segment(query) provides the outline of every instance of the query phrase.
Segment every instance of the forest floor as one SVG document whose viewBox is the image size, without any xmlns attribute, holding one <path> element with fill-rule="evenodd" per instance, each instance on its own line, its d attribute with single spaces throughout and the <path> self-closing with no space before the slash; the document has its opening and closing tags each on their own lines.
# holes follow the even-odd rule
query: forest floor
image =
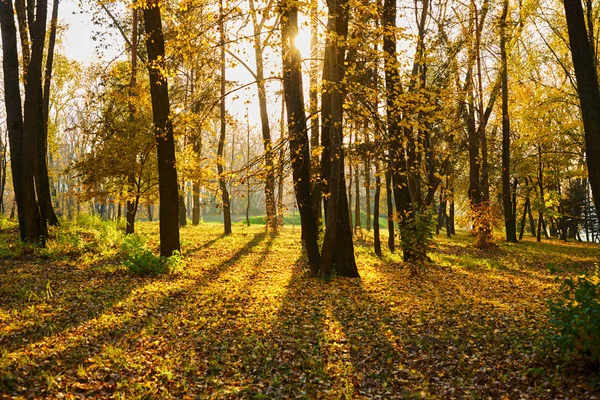
<svg viewBox="0 0 600 400">
<path fill-rule="evenodd" d="M 19 248 L 14 225 L 3 230 L 0 245 L 0 398 L 144 398 L 148 399 L 225 398 L 515 398 L 600 398 L 599 373 L 581 364 L 564 364 L 553 352 L 539 350 L 547 320 L 547 301 L 557 295 L 559 287 L 548 267 L 553 264 L 563 276 L 592 270 L 600 259 L 599 245 L 546 241 L 540 244 L 529 238 L 518 244 L 501 243 L 493 250 L 475 250 L 472 237 L 465 232 L 450 240 L 438 235 L 430 266 L 414 277 L 396 255 L 386 254 L 380 259 L 374 255 L 369 238 L 360 241 L 355 250 L 361 279 L 332 278 L 327 280 L 308 277 L 299 238 L 299 227 L 286 227 L 279 236 L 268 236 L 260 226 L 234 226 L 234 234 L 223 237 L 221 225 L 206 224 L 182 229 L 182 248 L 188 264 L 183 272 L 155 277 L 141 277 L 130 274 L 110 252 L 111 235 L 77 231 L 78 239 L 59 230 L 46 250 Z M 158 224 L 142 223 L 137 228 L 156 245 Z"/>
</svg>

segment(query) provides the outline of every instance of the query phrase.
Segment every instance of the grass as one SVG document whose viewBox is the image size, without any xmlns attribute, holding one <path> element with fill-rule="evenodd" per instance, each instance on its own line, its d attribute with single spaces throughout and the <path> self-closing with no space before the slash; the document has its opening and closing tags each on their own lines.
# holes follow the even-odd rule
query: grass
<svg viewBox="0 0 600 400">
<path fill-rule="evenodd" d="M 431 254 L 432 264 L 420 276 L 412 276 L 397 254 L 385 253 L 381 259 L 374 256 L 370 235 L 364 232 L 356 251 L 361 279 L 334 278 L 327 280 L 308 278 L 297 227 L 286 227 L 279 236 L 268 236 L 260 226 L 235 226 L 233 235 L 223 236 L 221 225 L 207 224 L 182 228 L 182 251 L 188 263 L 184 273 L 143 278 L 128 273 L 120 263 L 118 237 L 96 224 L 61 228 L 53 234 L 58 238 L 46 251 L 14 245 L 17 231 L 10 225 L 0 238 L 0 397 L 13 398 L 366 398 L 589 398 L 600 393 L 598 378 L 585 365 L 564 365 L 551 353 L 536 350 L 547 323 L 547 300 L 556 295 L 558 287 L 548 269 L 549 263 L 560 267 L 560 274 L 571 275 L 592 270 L 600 258 L 598 245 L 549 241 L 539 244 L 529 239 L 517 245 L 501 243 L 498 248 L 482 251 L 472 247 L 472 238 L 465 232 L 450 240 L 438 235 L 436 248 Z M 136 229 L 150 238 L 149 245 L 156 249 L 158 224 L 141 222 Z"/>
</svg>

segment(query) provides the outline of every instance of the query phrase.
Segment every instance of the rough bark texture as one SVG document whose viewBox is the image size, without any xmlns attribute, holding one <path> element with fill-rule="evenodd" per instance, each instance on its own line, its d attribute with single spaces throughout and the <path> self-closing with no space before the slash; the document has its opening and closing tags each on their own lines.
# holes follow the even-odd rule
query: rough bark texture
<svg viewBox="0 0 600 400">
<path fill-rule="evenodd" d="M 42 125 L 38 131 L 38 143 L 36 179 L 38 183 L 40 203 L 40 208 L 43 208 L 48 224 L 54 226 L 59 224 L 58 218 L 53 207 L 50 188 L 50 182 L 47 165 L 48 153 L 47 155 L 48 141 L 48 121 L 50 98 L 50 93 L 56 35 L 57 29 L 59 0 L 54 0 L 53 3 L 46 61 L 46 65 L 43 89 L 43 104 L 41 110 L 43 121 Z"/>
<path fill-rule="evenodd" d="M 11 155 L 11 167 L 13 178 L 13 185 L 18 214 L 21 239 L 24 240 L 28 237 L 24 222 L 23 183 L 23 173 L 21 167 L 21 161 L 23 157 L 23 127 L 21 94 L 19 85 L 20 77 L 19 62 L 17 46 L 17 34 L 12 1 L 0 1 L 0 23 L 2 38 L 4 89 L 5 105 L 7 116 L 7 126 Z"/>
<path fill-rule="evenodd" d="M 386 33 L 383 40 L 383 48 L 385 55 L 385 81 L 387 98 L 386 110 L 387 114 L 388 132 L 390 143 L 391 173 L 396 213 L 399 219 L 400 233 L 403 243 L 411 243 L 413 231 L 410 226 L 410 221 L 413 216 L 411 200 L 407 177 L 406 160 L 404 145 L 404 132 L 400 125 L 401 113 L 395 104 L 395 100 L 402 90 L 398 68 L 395 33 L 396 23 L 396 0 L 384 0 L 382 24 Z M 412 261 L 416 257 L 411 246 L 403 245 L 403 257 L 405 261 Z"/>
<path fill-rule="evenodd" d="M 230 196 L 226 184 L 224 174 L 224 167 L 225 161 L 224 154 L 224 150 L 226 131 L 226 113 L 225 104 L 226 82 L 225 47 L 225 36 L 223 0 L 221 0 L 220 5 L 220 22 L 219 22 L 221 38 L 221 78 L 220 82 L 221 90 L 220 113 L 220 133 L 218 142 L 217 157 L 217 167 L 219 178 L 219 184 L 221 192 L 222 206 L 224 221 L 224 233 L 227 235 L 232 233 L 231 212 L 231 207 Z"/>
<path fill-rule="evenodd" d="M 565 0 L 564 3 L 572 57 L 577 83 L 585 136 L 586 155 L 588 168 L 589 182 L 592 192 L 597 214 L 600 214 L 600 92 L 592 49 L 585 26 L 585 20 L 581 0 Z"/>
<path fill-rule="evenodd" d="M 264 23 L 264 19 L 259 22 L 257 18 L 257 13 L 252 0 L 250 1 L 254 28 L 254 44 L 256 68 L 256 78 L 263 144 L 266 175 L 265 176 L 265 189 L 264 187 L 267 220 L 266 227 L 269 232 L 277 232 L 279 227 L 275 197 L 275 177 L 274 160 L 267 102 L 264 74 L 264 59 L 263 52 L 266 44 L 261 35 Z"/>
<path fill-rule="evenodd" d="M 374 251 L 377 256 L 381 256 L 382 252 L 381 250 L 380 229 L 379 219 L 380 213 L 380 207 L 381 185 L 380 168 L 380 164 L 377 159 L 375 162 L 375 191 L 374 196 L 373 219 L 374 245 Z"/>
<path fill-rule="evenodd" d="M 328 110 L 323 109 L 324 120 L 329 122 L 330 155 L 329 174 L 324 174 L 328 179 L 329 199 L 327 203 L 326 220 L 326 228 L 322 250 L 321 273 L 327 275 L 332 271 L 334 262 L 338 275 L 349 277 L 359 277 L 354 255 L 354 249 L 344 174 L 344 152 L 342 147 L 343 139 L 343 109 L 344 97 L 341 86 L 345 71 L 344 67 L 345 59 L 345 41 L 348 31 L 348 5 L 347 0 L 329 0 L 328 5 L 328 17 L 327 30 L 329 34 L 327 38 L 325 56 L 329 59 L 324 71 L 323 80 L 328 81 L 324 91 L 329 93 L 328 101 L 330 101 Z M 322 98 L 322 104 L 326 105 L 326 99 Z"/>
<path fill-rule="evenodd" d="M 160 239 L 160 250 L 161 256 L 171 256 L 174 251 L 180 251 L 180 245 L 178 219 L 178 196 L 176 163 L 172 121 L 170 117 L 170 108 L 168 86 L 166 78 L 162 72 L 165 66 L 165 53 L 160 10 L 158 0 L 150 0 L 143 12 L 146 34 L 146 43 L 149 65 L 150 85 L 153 116 L 157 146 L 160 206 L 159 215 Z"/>
<path fill-rule="evenodd" d="M 506 43 L 506 37 L 508 5 L 508 0 L 504 0 L 503 10 L 500 18 L 501 30 L 500 46 L 501 50 L 502 74 L 502 178 L 503 202 L 506 236 L 506 240 L 510 242 L 517 242 L 516 229 L 516 219 L 513 210 L 511 195 L 510 172 L 510 123 L 508 107 L 508 73 Z"/>
<path fill-rule="evenodd" d="M 35 22 L 29 24 L 35 28 L 31 30 L 31 57 L 27 72 L 27 77 L 25 87 L 25 97 L 23 111 L 23 141 L 22 168 L 24 181 L 23 204 L 26 213 L 25 222 L 27 233 L 27 240 L 34 242 L 39 241 L 43 244 L 47 236 L 47 232 L 45 207 L 40 207 L 38 200 L 42 199 L 42 205 L 51 200 L 44 196 L 38 174 L 39 169 L 42 168 L 39 157 L 40 147 L 46 145 L 41 141 L 40 132 L 44 131 L 43 125 L 42 94 L 42 70 L 46 28 L 47 4 L 45 0 L 41 0 L 36 3 L 35 14 Z M 34 180 L 34 185 L 29 183 Z"/>
<path fill-rule="evenodd" d="M 282 32 L 283 82 L 288 126 L 290 153 L 292 165 L 293 184 L 301 220 L 302 236 L 306 248 L 311 274 L 315 277 L 319 272 L 321 260 L 317 240 L 318 234 L 316 220 L 311 208 L 310 177 L 310 152 L 306 117 L 304 111 L 304 103 L 300 52 L 295 46 L 293 41 L 298 31 L 298 11 L 297 6 L 284 0 L 281 4 L 282 20 Z"/>
<path fill-rule="evenodd" d="M 310 113 L 311 148 L 317 148 L 319 144 L 320 127 L 318 115 L 318 105 L 319 107 L 317 82 L 320 64 L 318 50 L 318 26 L 319 22 L 318 15 L 318 0 L 310 0 L 310 21 L 311 31 L 310 54 L 311 52 L 309 83 L 309 115 Z M 311 196 L 311 205 L 313 209 L 313 213 L 317 220 L 317 226 L 321 226 L 322 214 L 322 190 L 320 164 L 319 156 L 315 155 L 311 161 L 311 179 L 312 183 Z"/>
</svg>

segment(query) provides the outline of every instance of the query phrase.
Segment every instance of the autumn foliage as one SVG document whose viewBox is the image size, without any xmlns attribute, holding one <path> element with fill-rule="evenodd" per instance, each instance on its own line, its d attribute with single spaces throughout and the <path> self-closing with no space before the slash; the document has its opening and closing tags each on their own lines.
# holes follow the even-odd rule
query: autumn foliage
<svg viewBox="0 0 600 400">
<path fill-rule="evenodd" d="M 547 301 L 562 293 L 553 275 L 566 277 L 592 271 L 600 255 L 597 246 L 553 241 L 539 245 L 530 239 L 517 246 L 501 243 L 493 250 L 477 250 L 469 233 L 461 232 L 452 240 L 441 238 L 430 256 L 433 264 L 416 278 L 397 256 L 384 251 L 382 259 L 375 256 L 369 246 L 357 245 L 357 262 L 361 271 L 360 280 L 334 277 L 329 280 L 309 278 L 306 259 L 297 238 L 298 228 L 286 227 L 279 236 L 271 236 L 261 227 L 236 226 L 233 235 L 223 237 L 221 225 L 188 226 L 182 229 L 183 248 L 188 265 L 177 273 L 150 277 L 131 274 L 123 264 L 120 233 L 93 220 L 84 224 L 52 230 L 47 250 L 9 244 L 17 234 L 14 223 L 4 222 L 0 268 L 0 392 L 7 398 L 284 398 L 484 398 L 523 397 L 552 399 L 562 397 L 587 399 L 599 393 L 583 363 L 566 364 L 552 351 L 539 350 L 548 326 Z M 141 222 L 139 231 L 150 238 L 146 246 L 157 247 L 158 224 Z M 561 269 L 553 274 L 545 265 L 551 261 Z"/>
</svg>

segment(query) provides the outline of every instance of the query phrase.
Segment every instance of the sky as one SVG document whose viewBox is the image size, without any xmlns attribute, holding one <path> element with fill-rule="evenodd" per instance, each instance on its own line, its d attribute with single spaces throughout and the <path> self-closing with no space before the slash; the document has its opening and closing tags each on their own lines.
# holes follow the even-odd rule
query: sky
<svg viewBox="0 0 600 400">
<path fill-rule="evenodd" d="M 62 0 L 59 7 L 59 18 L 63 24 L 68 24 L 68 29 L 63 38 L 63 51 L 68 58 L 76 60 L 84 64 L 88 64 L 93 60 L 97 60 L 96 47 L 98 43 L 92 39 L 95 30 L 88 7 L 78 5 L 80 0 Z"/>
</svg>

